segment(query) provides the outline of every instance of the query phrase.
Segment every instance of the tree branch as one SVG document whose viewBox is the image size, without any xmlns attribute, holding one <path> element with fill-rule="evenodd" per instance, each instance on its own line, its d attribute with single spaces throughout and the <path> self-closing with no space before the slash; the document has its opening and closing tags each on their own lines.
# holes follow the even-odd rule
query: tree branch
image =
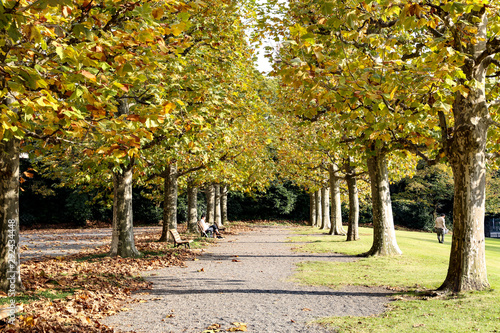
<svg viewBox="0 0 500 333">
<path fill-rule="evenodd" d="M 490 160 L 496 159 L 500 158 L 500 152 L 496 152 L 492 153 L 487 153 L 486 156 L 487 159 Z"/>
<path fill-rule="evenodd" d="M 410 54 L 406 54 L 402 56 L 401 60 L 404 61 L 411 59 L 416 58 L 421 56 L 421 52 L 424 46 L 424 44 L 420 43 L 416 45 L 416 51 Z"/>
<path fill-rule="evenodd" d="M 177 175 L 179 177 L 183 176 L 185 175 L 199 170 L 204 169 L 206 168 L 206 164 L 205 166 L 204 164 L 199 166 L 190 168 L 185 170 L 186 171 L 178 172 Z"/>
<path fill-rule="evenodd" d="M 72 144 L 77 144 L 77 142 L 66 139 L 59 137 L 56 136 L 57 134 L 61 129 L 55 130 L 52 134 L 42 135 L 38 133 L 25 129 L 24 130 L 26 136 L 44 141 L 45 143 L 54 144 L 60 144 L 64 142 Z"/>
<path fill-rule="evenodd" d="M 499 37 L 495 37 L 488 40 L 486 44 L 486 48 L 475 60 L 476 64 L 480 64 L 481 62 L 485 60 L 489 62 L 488 65 L 493 60 L 490 56 L 500 53 L 500 39 Z"/>
<path fill-rule="evenodd" d="M 320 110 L 312 117 L 307 117 L 303 115 L 297 115 L 298 118 L 302 120 L 311 121 L 309 122 L 314 122 L 319 120 L 321 116 L 327 112 L 327 110 Z"/>
</svg>

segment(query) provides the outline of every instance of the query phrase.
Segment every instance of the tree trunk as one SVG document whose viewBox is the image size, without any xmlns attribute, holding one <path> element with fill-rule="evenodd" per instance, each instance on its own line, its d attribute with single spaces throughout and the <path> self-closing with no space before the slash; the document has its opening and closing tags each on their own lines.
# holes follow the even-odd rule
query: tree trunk
<svg viewBox="0 0 500 333">
<path fill-rule="evenodd" d="M 403 254 L 397 243 L 396 238 L 393 219 L 391 200 L 390 196 L 388 172 L 385 155 L 378 150 L 374 151 L 368 151 L 369 155 L 367 162 L 371 186 L 373 218 L 373 243 L 371 249 L 365 255 L 369 256 L 376 255 L 382 256 L 397 255 Z"/>
<path fill-rule="evenodd" d="M 215 220 L 214 214 L 215 210 L 215 190 L 213 184 L 209 184 L 206 189 L 205 191 L 206 195 L 206 204 L 207 208 L 206 217 L 206 222 L 210 225 L 214 224 Z"/>
<path fill-rule="evenodd" d="M 19 231 L 19 164 L 20 140 L 13 138 L 7 141 L 0 141 L 0 245 L 0 290 L 5 292 L 9 298 L 13 299 L 16 294 L 24 290 L 21 280 L 20 273 Z"/>
<path fill-rule="evenodd" d="M 178 182 L 177 167 L 175 162 L 172 162 L 167 168 L 166 176 L 164 182 L 164 198 L 163 217 L 163 221 L 162 234 L 159 240 L 161 242 L 166 242 L 169 237 L 169 229 L 177 229 L 177 210 L 178 188 Z"/>
<path fill-rule="evenodd" d="M 485 150 L 490 117 L 486 102 L 485 89 L 485 81 L 486 69 L 483 62 L 476 64 L 468 63 L 462 68 L 468 80 L 475 81 L 475 86 L 468 85 L 469 94 L 465 97 L 457 92 L 453 103 L 454 125 L 453 139 L 447 153 L 454 174 L 454 187 L 453 236 L 447 277 L 439 289 L 457 292 L 469 290 L 482 290 L 489 287 L 486 268 L 484 223 L 485 205 L 486 163 Z M 486 49 L 486 33 L 487 19 L 486 14 L 474 13 L 479 16 L 478 31 L 478 43 L 468 46 L 467 54 L 478 56 Z"/>
<path fill-rule="evenodd" d="M 222 217 L 222 224 L 225 225 L 228 221 L 227 201 L 228 195 L 228 189 L 227 185 L 222 185 L 221 190 L 221 207 L 222 213 L 221 211 Z"/>
<path fill-rule="evenodd" d="M 316 224 L 316 202 L 315 193 L 313 192 L 309 194 L 310 198 L 310 220 L 309 222 L 310 226 L 315 226 Z"/>
<path fill-rule="evenodd" d="M 215 224 L 219 227 L 223 226 L 222 225 L 221 206 L 221 189 L 219 184 L 215 184 L 217 185 L 214 185 L 214 216 Z"/>
<path fill-rule="evenodd" d="M 322 215 L 322 219 L 321 228 L 322 230 L 327 229 L 330 227 L 330 219 L 329 198 L 329 192 L 328 188 L 322 188 L 321 191 L 321 195 Z"/>
<path fill-rule="evenodd" d="M 188 185 L 187 193 L 188 199 L 188 230 L 191 232 L 196 233 L 198 232 L 198 228 L 197 224 L 198 220 L 197 207 L 197 198 L 198 188 L 195 186 L 190 182 Z"/>
<path fill-rule="evenodd" d="M 347 241 L 355 241 L 359 239 L 358 223 L 359 221 L 359 199 L 358 194 L 357 181 L 355 175 L 355 171 L 348 160 L 346 164 L 346 181 L 348 189 L 349 201 L 349 216 L 348 220 Z"/>
<path fill-rule="evenodd" d="M 332 235 L 345 235 L 346 233 L 342 225 L 341 202 L 340 184 L 340 180 L 336 174 L 338 171 L 338 167 L 334 164 L 330 164 L 329 167 L 330 192 L 331 194 L 331 226 L 329 234 Z"/>
<path fill-rule="evenodd" d="M 320 227 L 322 223 L 322 205 L 321 194 L 321 190 L 317 190 L 315 194 L 316 202 L 316 223 L 315 227 Z"/>
<path fill-rule="evenodd" d="M 133 228 L 132 195 L 133 161 L 132 159 L 128 166 L 122 166 L 120 171 L 113 173 L 114 196 L 113 201 L 113 226 L 111 247 L 110 256 L 132 257 L 136 257 L 140 255 L 140 252 L 136 249 Z"/>
</svg>

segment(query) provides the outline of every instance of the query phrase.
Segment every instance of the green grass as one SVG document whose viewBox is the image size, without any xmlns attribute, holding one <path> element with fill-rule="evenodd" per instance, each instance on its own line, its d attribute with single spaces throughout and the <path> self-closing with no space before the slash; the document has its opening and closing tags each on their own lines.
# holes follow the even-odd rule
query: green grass
<svg viewBox="0 0 500 333">
<path fill-rule="evenodd" d="M 500 332 L 500 285 L 500 240 L 487 238 L 486 243 L 486 254 L 488 277 L 492 290 L 466 293 L 450 297 L 429 297 L 415 296 L 415 290 L 435 289 L 444 281 L 447 272 L 451 240 L 451 235 L 446 235 L 445 244 L 438 243 L 435 233 L 404 231 L 396 231 L 398 244 L 403 252 L 402 256 L 386 257 L 354 258 L 354 262 L 306 262 L 299 264 L 294 280 L 305 284 L 326 286 L 337 288 L 347 285 L 384 286 L 407 292 L 396 301 L 390 303 L 387 311 L 380 316 L 364 317 L 336 317 L 321 319 L 322 324 L 335 327 L 340 332 L 407 332 L 411 331 L 428 332 Z M 290 239 L 293 248 L 302 252 L 325 253 L 334 252 L 352 256 L 370 250 L 372 239 L 372 229 L 360 228 L 361 240 L 354 242 L 345 242 L 345 236 L 329 236 L 316 228 L 299 228 L 297 235 Z"/>
<path fill-rule="evenodd" d="M 17 303 L 21 303 L 26 304 L 32 301 L 44 298 L 53 300 L 58 299 L 63 299 L 69 296 L 74 294 L 74 290 L 69 291 L 51 290 L 47 290 L 43 291 L 39 291 L 32 295 L 21 295 L 13 297 Z M 11 298 L 6 297 L 4 298 L 0 298 L 0 305 L 10 304 Z"/>
</svg>

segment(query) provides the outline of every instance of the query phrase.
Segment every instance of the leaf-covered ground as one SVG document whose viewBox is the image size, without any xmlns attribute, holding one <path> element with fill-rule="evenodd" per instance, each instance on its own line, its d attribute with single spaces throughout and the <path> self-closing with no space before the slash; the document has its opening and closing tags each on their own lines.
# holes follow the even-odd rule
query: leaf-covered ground
<svg viewBox="0 0 500 333">
<path fill-rule="evenodd" d="M 15 326 L 0 322 L 0 330 L 7 332 L 112 332 L 113 330 L 99 323 L 98 319 L 111 315 L 119 311 L 127 311 L 126 302 L 133 291 L 150 289 L 151 285 L 140 276 L 140 272 L 172 266 L 183 266 L 185 261 L 194 259 L 198 250 L 173 249 L 171 244 L 155 242 L 159 237 L 158 232 L 136 236 L 136 247 L 143 253 L 143 257 L 135 259 L 106 256 L 109 251 L 109 245 L 101 246 L 95 249 L 83 250 L 78 254 L 50 259 L 26 261 L 22 263 L 21 270 L 22 280 L 26 291 L 17 296 L 17 301 L 22 303 L 22 309 Z M 4 293 L 0 300 L 8 298 Z"/>
</svg>

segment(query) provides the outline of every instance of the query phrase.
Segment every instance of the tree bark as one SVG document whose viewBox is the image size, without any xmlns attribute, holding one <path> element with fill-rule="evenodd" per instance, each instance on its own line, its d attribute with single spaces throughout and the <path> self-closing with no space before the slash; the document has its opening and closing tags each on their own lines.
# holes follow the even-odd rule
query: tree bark
<svg viewBox="0 0 500 333">
<path fill-rule="evenodd" d="M 219 184 L 215 184 L 217 185 L 214 185 L 214 216 L 215 224 L 219 227 L 223 226 L 222 225 L 221 206 L 221 188 Z"/>
<path fill-rule="evenodd" d="M 329 196 L 329 192 L 328 188 L 322 188 L 321 191 L 321 195 L 322 215 L 322 221 L 320 229 L 325 230 L 323 229 L 328 229 L 330 226 L 330 221 Z"/>
<path fill-rule="evenodd" d="M 0 141 L 0 290 L 6 292 L 8 297 L 12 299 L 19 292 L 24 290 L 21 280 L 20 271 L 19 230 L 19 165 L 20 143 L 18 139 L 13 138 L 7 141 Z"/>
<path fill-rule="evenodd" d="M 331 226 L 329 234 L 332 235 L 345 235 L 346 233 L 342 225 L 341 202 L 340 183 L 340 179 L 336 174 L 339 170 L 336 164 L 329 164 L 329 179 L 330 183 L 331 203 Z"/>
<path fill-rule="evenodd" d="M 322 205 L 321 194 L 321 190 L 317 190 L 315 194 L 316 202 L 316 223 L 315 227 L 320 227 L 322 223 Z"/>
<path fill-rule="evenodd" d="M 466 63 L 463 68 L 468 80 L 475 81 L 475 86 L 468 85 L 469 94 L 465 97 L 457 91 L 453 105 L 454 125 L 453 138 L 447 151 L 447 155 L 453 171 L 454 183 L 453 236 L 447 277 L 439 289 L 441 290 L 457 292 L 469 290 L 481 290 L 489 288 L 486 269 L 485 250 L 484 218 L 485 210 L 486 159 L 485 152 L 488 128 L 490 124 L 490 117 L 486 101 L 485 86 L 486 69 L 483 62 L 477 63 Z M 474 12 L 478 19 L 478 43 L 468 46 L 467 53 L 477 57 L 486 49 L 486 40 L 487 18 L 486 13 Z"/>
<path fill-rule="evenodd" d="M 315 226 L 316 224 L 316 202 L 315 193 L 313 192 L 309 194 L 310 198 L 310 216 L 309 225 L 311 226 Z"/>
<path fill-rule="evenodd" d="M 213 184 L 209 184 L 206 189 L 205 191 L 206 197 L 206 204 L 207 208 L 206 217 L 206 222 L 210 225 L 214 224 L 215 220 L 214 214 L 215 210 L 215 190 Z"/>
<path fill-rule="evenodd" d="M 188 185 L 187 193 L 188 199 L 188 231 L 195 233 L 197 233 L 198 232 L 198 228 L 197 224 L 198 220 L 197 209 L 197 198 L 198 188 L 195 186 L 190 182 Z"/>
<path fill-rule="evenodd" d="M 120 165 L 120 170 L 113 172 L 113 184 L 114 188 L 113 207 L 113 226 L 110 256 L 132 257 L 140 256 L 140 252 L 136 249 L 133 228 L 132 190 L 134 159 L 129 159 L 127 164 Z M 118 106 L 116 116 L 129 115 L 129 105 L 127 99 L 118 99 Z"/>
<path fill-rule="evenodd" d="M 222 217 L 222 224 L 225 225 L 228 221 L 227 198 L 228 200 L 228 186 L 226 185 L 222 185 L 221 190 L 221 207 L 222 213 L 221 211 Z"/>
<path fill-rule="evenodd" d="M 136 249 L 133 228 L 132 195 L 133 161 L 132 159 L 128 166 L 122 165 L 120 172 L 113 172 L 114 197 L 113 200 L 113 226 L 111 247 L 110 256 L 132 257 L 136 257 L 140 255 L 140 252 Z"/>
<path fill-rule="evenodd" d="M 359 218 L 359 201 L 357 183 L 355 172 L 354 168 L 350 164 L 350 162 L 346 162 L 346 181 L 348 189 L 349 199 L 349 216 L 348 220 L 347 241 L 355 241 L 359 239 L 359 232 L 358 228 Z"/>
<path fill-rule="evenodd" d="M 177 166 L 175 162 L 172 162 L 167 168 L 167 169 L 164 181 L 164 197 L 163 218 L 163 222 L 162 233 L 159 242 L 166 242 L 169 237 L 169 229 L 177 229 L 177 210 L 178 188 L 178 181 Z"/>
<path fill-rule="evenodd" d="M 385 156 L 379 149 L 368 151 L 369 155 L 367 162 L 369 175 L 371 184 L 371 188 L 373 217 L 373 243 L 371 249 L 363 255 L 370 256 L 383 256 L 398 255 L 403 254 L 397 243 L 394 226 L 392 208 L 389 187 L 388 171 Z"/>
</svg>

